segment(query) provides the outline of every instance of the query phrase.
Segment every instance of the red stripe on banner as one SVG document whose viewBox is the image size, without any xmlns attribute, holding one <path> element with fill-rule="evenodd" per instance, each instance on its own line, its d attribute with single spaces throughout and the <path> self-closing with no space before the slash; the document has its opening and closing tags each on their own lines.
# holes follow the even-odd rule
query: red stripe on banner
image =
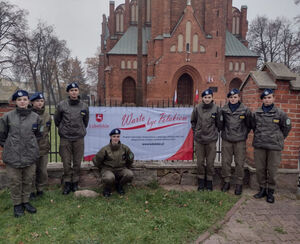
<svg viewBox="0 0 300 244">
<path fill-rule="evenodd" d="M 92 161 L 93 157 L 94 159 L 95 154 L 91 155 L 89 155 L 84 157 L 84 161 Z"/>
<path fill-rule="evenodd" d="M 141 125 L 132 127 L 124 128 L 120 128 L 120 130 L 131 130 L 136 129 L 143 128 L 147 125 L 143 124 Z"/>
<path fill-rule="evenodd" d="M 150 129 L 146 130 L 148 131 L 152 131 L 164 128 L 174 126 L 174 125 L 185 124 L 181 122 L 182 123 L 176 123 L 168 125 L 163 126 Z"/>
<path fill-rule="evenodd" d="M 181 147 L 174 155 L 167 159 L 168 160 L 192 160 L 193 158 L 193 133 L 191 128 L 189 132 L 189 133 L 184 143 Z"/>
</svg>

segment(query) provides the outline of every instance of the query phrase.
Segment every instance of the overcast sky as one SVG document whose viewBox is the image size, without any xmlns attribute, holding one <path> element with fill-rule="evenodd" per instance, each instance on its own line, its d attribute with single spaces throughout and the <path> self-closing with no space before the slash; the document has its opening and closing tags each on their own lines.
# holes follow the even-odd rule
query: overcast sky
<svg viewBox="0 0 300 244">
<path fill-rule="evenodd" d="M 77 56 L 83 63 L 87 57 L 91 57 L 95 55 L 97 49 L 100 45 L 100 40 L 102 16 L 104 14 L 108 15 L 109 9 L 109 0 L 7 0 L 7 1 L 29 11 L 28 20 L 31 29 L 35 28 L 39 19 L 55 27 L 55 32 L 59 38 L 67 41 L 67 45 L 71 51 L 73 57 Z M 248 21 L 250 22 L 257 15 L 266 15 L 271 18 L 274 18 L 278 16 L 284 16 L 291 19 L 300 13 L 300 5 L 296 6 L 293 0 L 233 0 L 233 5 L 240 9 L 241 5 L 248 5 Z M 116 8 L 120 4 L 125 2 L 125 0 L 116 0 L 115 3 Z"/>
</svg>

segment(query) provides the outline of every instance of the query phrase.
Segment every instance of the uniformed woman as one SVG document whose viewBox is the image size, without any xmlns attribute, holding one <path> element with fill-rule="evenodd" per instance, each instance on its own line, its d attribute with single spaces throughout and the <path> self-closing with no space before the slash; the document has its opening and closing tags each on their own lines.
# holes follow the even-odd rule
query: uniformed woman
<svg viewBox="0 0 300 244">
<path fill-rule="evenodd" d="M 14 205 L 14 214 L 16 218 L 24 215 L 24 210 L 30 213 L 36 213 L 37 209 L 29 203 L 29 197 L 31 192 L 33 177 L 35 170 L 35 163 L 39 156 L 39 149 L 36 137 L 39 135 L 40 121 L 39 116 L 30 109 L 28 109 L 29 99 L 27 91 L 19 90 L 12 95 L 12 100 L 16 102 L 16 109 L 6 113 L 0 119 L 0 144 L 3 148 L 2 159 L 6 166 L 6 170 L 10 186 L 11 197 Z"/>
</svg>

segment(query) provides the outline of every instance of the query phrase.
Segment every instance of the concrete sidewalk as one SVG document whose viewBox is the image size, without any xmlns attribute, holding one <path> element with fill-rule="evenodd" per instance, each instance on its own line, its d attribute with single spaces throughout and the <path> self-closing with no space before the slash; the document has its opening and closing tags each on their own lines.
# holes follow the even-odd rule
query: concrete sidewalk
<svg viewBox="0 0 300 244">
<path fill-rule="evenodd" d="M 300 244 L 300 200 L 296 200 L 296 195 L 285 192 L 275 193 L 275 203 L 271 204 L 266 202 L 265 198 L 258 200 L 253 198 L 253 195 L 257 192 L 250 189 L 244 189 L 242 197 L 227 214 L 224 219 L 204 233 L 200 235 L 196 242 L 197 243 L 210 244 L 241 244 L 245 243 L 258 244 Z M 171 189 L 188 191 L 192 190 L 196 190 L 196 187 L 188 186 L 162 186 L 169 191 Z M 232 188 L 228 194 L 233 194 Z"/>
</svg>

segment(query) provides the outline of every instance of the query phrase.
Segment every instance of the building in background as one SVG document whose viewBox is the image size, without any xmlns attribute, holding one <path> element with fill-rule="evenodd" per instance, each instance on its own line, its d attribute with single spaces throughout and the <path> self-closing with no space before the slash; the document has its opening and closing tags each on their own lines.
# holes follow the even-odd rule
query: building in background
<svg viewBox="0 0 300 244">
<path fill-rule="evenodd" d="M 228 90 L 232 88 L 239 88 L 249 71 L 255 70 L 258 56 L 247 48 L 246 34 L 248 29 L 247 14 L 247 6 L 242 6 L 240 10 L 232 6 L 232 0 L 168 0 L 164 1 L 158 0 L 143 0 L 143 16 L 142 21 L 143 29 L 143 44 L 142 79 L 143 105 L 165 101 L 173 101 L 176 93 L 178 104 L 191 105 L 195 102 L 197 95 L 203 90 L 210 87 L 215 91 L 215 101 L 224 101 Z M 115 7 L 114 1 L 110 1 L 110 9 L 108 18 L 103 14 L 98 91 L 99 100 L 108 102 L 112 100 L 120 104 L 136 104 L 137 70 L 138 0 L 125 0 L 125 3 Z"/>
</svg>

